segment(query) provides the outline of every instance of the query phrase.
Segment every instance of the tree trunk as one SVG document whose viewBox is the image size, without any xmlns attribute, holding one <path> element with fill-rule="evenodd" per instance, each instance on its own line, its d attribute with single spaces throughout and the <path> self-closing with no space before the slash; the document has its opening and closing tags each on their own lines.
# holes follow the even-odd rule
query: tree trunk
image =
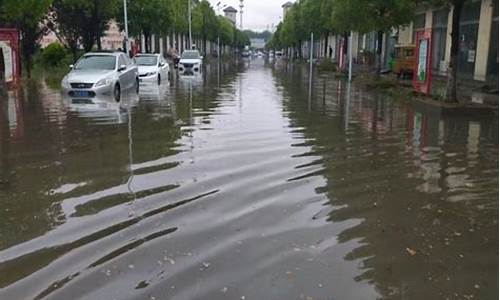
<svg viewBox="0 0 500 300">
<path fill-rule="evenodd" d="M 98 50 L 101 51 L 102 49 L 101 39 L 101 35 L 99 31 L 97 34 L 96 41 Z"/>
<path fill-rule="evenodd" d="M 326 33 L 325 36 L 324 52 L 324 57 L 327 58 L 328 56 L 328 39 L 329 33 Z"/>
<path fill-rule="evenodd" d="M 384 32 L 382 31 L 378 31 L 377 34 L 377 46 L 376 55 L 377 53 L 376 71 L 377 77 L 379 77 L 381 72 L 382 66 L 382 50 L 383 36 Z"/>
<path fill-rule="evenodd" d="M 459 42 L 460 18 L 464 2 L 464 0 L 455 0 L 454 4 L 452 20 L 451 45 L 450 54 L 450 59 L 448 71 L 448 75 L 446 89 L 446 102 L 458 102 L 457 95 L 457 72 L 459 56 Z"/>
<path fill-rule="evenodd" d="M 150 44 L 151 38 L 149 33 L 145 31 L 143 33 L 144 37 L 145 51 L 145 53 L 150 53 Z"/>
</svg>

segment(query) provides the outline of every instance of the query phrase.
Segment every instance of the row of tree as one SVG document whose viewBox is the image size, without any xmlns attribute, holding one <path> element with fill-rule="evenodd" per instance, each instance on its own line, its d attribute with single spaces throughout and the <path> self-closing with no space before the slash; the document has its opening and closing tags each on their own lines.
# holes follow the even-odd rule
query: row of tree
<svg viewBox="0 0 500 300">
<path fill-rule="evenodd" d="M 29 77 L 33 56 L 39 46 L 40 39 L 50 31 L 54 32 L 62 43 L 76 56 L 81 44 L 86 52 L 96 47 L 101 50 L 101 38 L 108 27 L 110 20 L 115 20 L 124 28 L 123 5 L 123 0 L 1 0 L 0 5 L 0 27 L 7 26 L 16 28 L 20 31 L 22 60 Z M 143 35 L 145 39 L 146 51 L 149 53 L 152 35 L 166 35 L 174 33 L 188 35 L 188 1 L 192 1 L 192 31 L 193 37 L 202 41 L 204 53 L 207 49 L 207 41 L 220 41 L 220 45 L 241 48 L 250 42 L 248 37 L 241 31 L 234 27 L 230 21 L 221 16 L 217 16 L 213 9 L 207 0 L 134 0 L 127 2 L 129 34 L 136 37 Z"/>
<path fill-rule="evenodd" d="M 300 56 L 302 44 L 309 39 L 311 31 L 314 35 L 327 39 L 330 34 L 344 35 L 346 41 L 350 31 L 362 33 L 376 32 L 377 40 L 377 75 L 381 69 L 381 57 L 384 34 L 392 31 L 393 29 L 408 25 L 414 18 L 415 9 L 417 6 L 446 7 L 453 8 L 452 27 L 452 38 L 446 98 L 450 102 L 457 102 L 456 94 L 460 19 L 465 2 L 473 0 L 298 0 L 288 11 L 284 19 L 279 25 L 268 46 L 272 48 L 293 48 Z M 325 57 L 327 50 L 325 46 Z"/>
</svg>

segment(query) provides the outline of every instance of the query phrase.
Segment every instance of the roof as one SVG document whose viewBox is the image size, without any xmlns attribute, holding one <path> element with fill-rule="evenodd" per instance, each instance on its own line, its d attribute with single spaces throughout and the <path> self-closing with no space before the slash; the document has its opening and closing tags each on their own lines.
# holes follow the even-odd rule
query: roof
<svg viewBox="0 0 500 300">
<path fill-rule="evenodd" d="M 282 8 L 292 7 L 293 5 L 293 3 L 289 1 L 285 3 L 282 5 Z"/>
<path fill-rule="evenodd" d="M 230 6 L 229 6 L 222 11 L 226 12 L 238 12 L 234 7 Z"/>
</svg>

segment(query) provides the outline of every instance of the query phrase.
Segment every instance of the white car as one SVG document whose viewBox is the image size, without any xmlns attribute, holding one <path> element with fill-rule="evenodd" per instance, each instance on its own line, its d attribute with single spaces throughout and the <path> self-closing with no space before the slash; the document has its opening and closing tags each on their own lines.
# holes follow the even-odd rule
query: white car
<svg viewBox="0 0 500 300">
<path fill-rule="evenodd" d="M 159 86 L 163 80 L 168 80 L 169 78 L 170 69 L 169 65 L 161 54 L 137 54 L 134 59 L 138 67 L 139 75 L 139 82 L 143 83 L 147 82 L 152 83 L 156 82 Z"/>
<path fill-rule="evenodd" d="M 185 50 L 182 54 L 180 59 L 178 69 L 179 67 L 179 72 L 180 72 L 186 75 L 188 74 L 201 72 L 201 70 L 203 62 L 203 58 L 200 54 L 198 50 Z"/>
<path fill-rule="evenodd" d="M 63 79 L 61 83 L 62 92 L 69 97 L 91 99 L 100 96 L 112 96 L 116 102 L 119 102 L 123 91 L 134 88 L 137 93 L 139 89 L 139 79 L 137 67 L 133 61 L 128 58 L 128 56 L 121 52 L 106 53 L 106 52 L 91 53 L 84 54 L 75 64 L 70 66 L 71 70 Z"/>
</svg>

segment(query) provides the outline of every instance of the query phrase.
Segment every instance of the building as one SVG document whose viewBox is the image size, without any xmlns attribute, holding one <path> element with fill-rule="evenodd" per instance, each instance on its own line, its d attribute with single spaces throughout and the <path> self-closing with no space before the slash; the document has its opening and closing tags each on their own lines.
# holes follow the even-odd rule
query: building
<svg viewBox="0 0 500 300">
<path fill-rule="evenodd" d="M 224 13 L 226 18 L 230 21 L 231 21 L 232 24 L 236 26 L 236 20 L 238 11 L 233 7 L 231 6 L 229 6 L 223 10 Z"/>
<path fill-rule="evenodd" d="M 460 78 L 481 81 L 498 81 L 498 30 L 499 26 L 498 19 L 498 0 L 476 0 L 465 3 L 460 22 L 460 36 L 458 73 Z M 397 40 L 398 44 L 415 44 L 416 31 L 431 30 L 432 34 L 432 68 L 434 74 L 446 75 L 450 59 L 452 12 L 449 8 L 432 9 L 423 8 L 417 11 L 414 21 L 408 26 L 399 29 Z"/>
<path fill-rule="evenodd" d="M 108 29 L 104 33 L 103 37 L 101 39 L 101 45 L 103 50 L 117 50 L 123 47 L 124 33 L 120 29 L 117 23 L 112 20 L 109 24 Z M 54 32 L 51 31 L 42 37 L 40 44 L 42 49 L 48 45 L 55 42 L 59 42 L 58 38 Z"/>
<path fill-rule="evenodd" d="M 264 49 L 266 45 L 266 40 L 262 38 L 251 38 L 250 40 L 251 44 L 251 48 L 255 49 L 260 50 Z"/>
<path fill-rule="evenodd" d="M 282 5 L 283 13 L 283 20 L 285 19 L 286 15 L 290 9 L 293 5 L 293 3 L 289 1 L 287 2 Z"/>
</svg>

